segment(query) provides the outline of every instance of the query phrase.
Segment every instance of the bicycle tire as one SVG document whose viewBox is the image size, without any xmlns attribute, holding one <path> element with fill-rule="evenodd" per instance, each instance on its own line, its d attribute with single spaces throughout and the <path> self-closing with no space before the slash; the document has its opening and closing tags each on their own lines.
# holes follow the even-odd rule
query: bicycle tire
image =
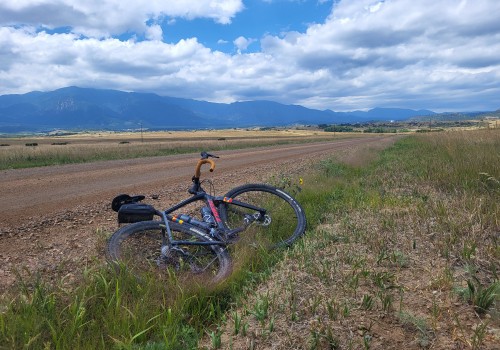
<svg viewBox="0 0 500 350">
<path fill-rule="evenodd" d="M 252 204 L 266 209 L 271 221 L 268 225 L 260 225 L 255 221 L 252 228 L 246 229 L 254 232 L 256 240 L 262 240 L 265 245 L 272 249 L 291 245 L 300 237 L 305 233 L 306 225 L 306 219 L 304 211 L 300 205 L 292 196 L 281 189 L 264 184 L 247 184 L 235 188 L 229 191 L 225 196 L 227 199 L 231 199 Z M 243 220 L 245 215 L 252 215 L 256 213 L 251 210 L 233 205 L 225 201 L 219 205 L 220 217 L 228 228 L 235 228 L 243 225 Z"/>
<path fill-rule="evenodd" d="M 111 236 L 107 243 L 106 256 L 109 261 L 116 266 L 124 265 L 128 269 L 132 270 L 134 274 L 149 272 L 159 273 L 165 276 L 175 276 L 176 280 L 187 279 L 202 283 L 216 283 L 220 282 L 229 275 L 231 267 L 231 261 L 228 253 L 224 247 L 217 245 L 190 245 L 178 246 L 176 250 L 169 251 L 168 257 L 161 254 L 162 239 L 161 233 L 163 221 L 142 221 L 122 227 Z M 176 240 L 195 240 L 205 242 L 211 240 L 199 230 L 189 225 L 181 225 L 174 222 L 169 223 L 172 234 Z"/>
</svg>

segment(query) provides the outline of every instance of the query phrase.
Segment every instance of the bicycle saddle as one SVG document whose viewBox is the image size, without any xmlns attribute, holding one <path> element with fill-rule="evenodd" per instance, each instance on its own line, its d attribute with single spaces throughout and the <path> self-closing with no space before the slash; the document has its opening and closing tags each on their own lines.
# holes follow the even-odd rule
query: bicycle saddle
<svg viewBox="0 0 500 350">
<path fill-rule="evenodd" d="M 136 203 L 141 201 L 146 198 L 144 197 L 146 196 L 142 195 L 131 196 L 127 194 L 120 194 L 113 199 L 111 205 L 113 211 L 118 212 L 121 206 L 125 204 L 132 203 Z"/>
</svg>

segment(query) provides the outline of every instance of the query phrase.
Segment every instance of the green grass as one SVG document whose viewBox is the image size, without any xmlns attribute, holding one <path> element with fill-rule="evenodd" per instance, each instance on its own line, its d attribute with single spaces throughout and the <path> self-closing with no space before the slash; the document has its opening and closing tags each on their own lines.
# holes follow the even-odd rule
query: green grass
<svg viewBox="0 0 500 350">
<path fill-rule="evenodd" d="M 490 324 L 478 317 L 487 314 L 497 323 L 498 293 L 498 263 L 500 256 L 498 246 L 500 189 L 495 181 L 500 178 L 498 163 L 500 140 L 498 130 L 462 133 L 428 134 L 404 138 L 364 167 L 353 167 L 331 160 L 319 162 L 310 174 L 284 174 L 274 179 L 293 192 L 306 211 L 309 225 L 307 235 L 290 249 L 270 253 L 240 244 L 233 247 L 236 271 L 226 283 L 212 289 L 189 286 L 162 285 L 152 276 L 139 280 L 124 271 L 118 274 L 104 267 L 87 270 L 80 284 L 69 291 L 62 284 L 49 286 L 41 280 L 29 280 L 19 286 L 20 293 L 3 300 L 0 309 L 0 348 L 53 349 L 141 349 L 240 348 L 246 344 L 291 344 L 305 348 L 381 348 L 414 339 L 423 347 L 446 339 L 479 346 L 495 341 L 487 337 Z M 374 324 L 401 334 L 403 339 L 381 338 Z M 304 185 L 297 187 L 299 176 L 304 178 Z M 300 326 L 307 324 L 307 335 Z M 449 334 L 456 334 L 455 339 L 448 339 Z"/>
<path fill-rule="evenodd" d="M 260 259 L 253 258 L 255 251 L 249 253 L 247 259 L 242 258 L 231 279 L 221 286 L 208 289 L 204 286 L 182 285 L 162 285 L 154 275 L 143 275 L 140 279 L 123 269 L 117 274 L 114 269 L 103 267 L 85 271 L 84 278 L 76 288 L 68 290 L 59 285 L 51 286 L 38 278 L 19 283 L 20 294 L 8 300 L 3 300 L 0 316 L 0 348 L 55 349 L 134 349 L 138 348 L 155 349 L 196 349 L 198 340 L 203 337 L 207 326 L 219 322 L 230 303 L 236 301 L 239 295 L 245 294 L 269 273 L 268 265 L 274 264 L 279 255 L 270 255 L 265 251 L 260 251 Z M 210 331 L 215 342 L 217 333 Z M 244 254 L 244 247 L 238 251 Z"/>
<path fill-rule="evenodd" d="M 468 344 L 474 348 L 494 348 L 496 327 L 499 322 L 498 270 L 499 190 L 492 179 L 499 178 L 498 156 L 500 152 L 499 131 L 485 131 L 419 135 L 402 139 L 392 147 L 380 153 L 373 162 L 361 167 L 354 167 L 331 160 L 319 162 L 312 175 L 304 177 L 304 187 L 297 195 L 307 214 L 310 226 L 306 237 L 289 250 L 273 270 L 271 278 L 252 293 L 269 296 L 268 318 L 274 319 L 272 335 L 266 332 L 266 328 L 243 312 L 259 305 L 259 298 L 251 298 L 242 306 L 233 308 L 232 313 L 240 315 L 237 322 L 249 324 L 249 330 L 258 338 L 251 340 L 258 346 L 278 348 L 349 348 L 424 347 L 447 348 L 452 344 Z M 225 332 L 233 348 L 244 348 L 251 338 Z M 489 184 L 485 185 L 483 172 L 488 172 Z M 323 301 L 318 308 L 315 302 L 318 297 Z M 306 324 L 310 335 L 305 337 Z"/>
</svg>

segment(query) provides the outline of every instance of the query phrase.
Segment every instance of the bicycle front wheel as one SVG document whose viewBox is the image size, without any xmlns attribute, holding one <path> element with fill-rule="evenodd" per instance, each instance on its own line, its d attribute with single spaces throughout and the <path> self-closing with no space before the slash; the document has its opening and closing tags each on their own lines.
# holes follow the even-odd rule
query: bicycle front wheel
<svg viewBox="0 0 500 350">
<path fill-rule="evenodd" d="M 107 250 L 107 259 L 114 264 L 124 265 L 135 274 L 140 273 L 151 272 L 170 277 L 175 276 L 176 280 L 188 279 L 201 283 L 217 283 L 224 279 L 230 272 L 230 258 L 225 248 L 218 245 L 178 245 L 162 248 L 162 221 L 144 221 L 124 226 L 113 234 L 108 241 Z M 196 228 L 171 222 L 169 225 L 173 236 L 175 240 L 202 242 L 210 241 L 205 235 Z"/>
<path fill-rule="evenodd" d="M 290 195 L 284 191 L 278 188 L 263 184 L 248 184 L 232 189 L 225 195 L 226 201 L 220 204 L 219 209 L 221 218 L 229 229 L 233 229 L 243 226 L 245 221 L 250 217 L 255 217 L 259 216 L 259 212 L 255 210 L 236 205 L 236 201 L 248 204 L 260 208 L 265 209 L 265 216 L 255 221 L 246 230 L 255 235 L 256 240 L 271 248 L 289 246 L 305 233 L 306 225 L 306 219 L 304 211 L 298 202 Z"/>
</svg>

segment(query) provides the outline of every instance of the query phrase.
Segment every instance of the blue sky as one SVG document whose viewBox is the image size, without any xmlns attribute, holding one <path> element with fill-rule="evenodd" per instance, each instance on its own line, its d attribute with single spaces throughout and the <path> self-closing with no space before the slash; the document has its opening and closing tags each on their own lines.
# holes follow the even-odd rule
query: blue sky
<svg viewBox="0 0 500 350">
<path fill-rule="evenodd" d="M 328 16 L 332 8 L 332 1 L 319 2 L 315 0 L 292 1 L 282 0 L 269 1 L 253 0 L 244 2 L 245 8 L 234 17 L 230 24 L 222 25 L 208 19 L 196 19 L 192 20 L 182 19 L 176 19 L 169 25 L 169 19 L 164 20 L 161 25 L 163 30 L 163 41 L 174 42 L 189 37 L 197 37 L 200 43 L 212 49 L 230 53 L 238 52 L 238 48 L 233 42 L 239 37 L 246 38 L 249 44 L 242 52 L 257 52 L 261 50 L 259 39 L 266 35 L 273 35 L 278 36 L 284 33 L 292 31 L 304 32 L 311 23 L 323 23 Z"/>
<path fill-rule="evenodd" d="M 341 111 L 387 107 L 455 111 L 496 110 L 500 107 L 500 0 L 193 0 L 1 0 L 0 5 L 0 95 L 33 91 L 48 91 L 67 86 L 76 86 L 156 93 L 163 95 L 227 103 L 237 101 L 262 99 L 314 108 Z"/>
</svg>

